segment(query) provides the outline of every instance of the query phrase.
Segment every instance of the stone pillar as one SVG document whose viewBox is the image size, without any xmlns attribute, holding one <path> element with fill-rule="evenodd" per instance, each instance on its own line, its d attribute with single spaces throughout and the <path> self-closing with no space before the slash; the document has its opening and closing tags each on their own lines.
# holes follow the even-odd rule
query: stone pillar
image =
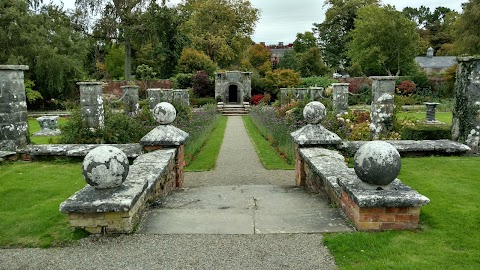
<svg viewBox="0 0 480 270">
<path fill-rule="evenodd" d="M 425 104 L 427 108 L 426 113 L 426 122 L 428 123 L 437 122 L 436 119 L 436 106 L 440 104 L 438 103 L 426 102 L 423 104 Z"/>
<path fill-rule="evenodd" d="M 28 66 L 22 65 L 0 65 L 0 150 L 15 151 L 19 148 L 25 147 L 30 141 L 29 136 L 28 118 L 24 80 L 24 71 L 28 70 Z"/>
<path fill-rule="evenodd" d="M 176 109 L 170 103 L 162 102 L 155 106 L 153 113 L 155 118 L 160 125 L 151 131 L 141 139 L 139 143 L 145 151 L 154 151 L 160 149 L 172 148 L 176 149 L 175 163 L 176 187 L 181 189 L 184 185 L 184 168 L 185 164 L 184 153 L 184 143 L 189 138 L 189 134 L 171 125 L 176 117 Z"/>
<path fill-rule="evenodd" d="M 348 110 L 348 105 L 349 83 L 334 83 L 332 84 L 333 88 L 333 111 L 335 115 L 340 113 L 347 112 Z"/>
<path fill-rule="evenodd" d="M 86 120 L 90 128 L 102 129 L 104 126 L 104 112 L 102 94 L 102 82 L 78 82 L 77 85 L 79 85 L 80 91 L 80 102 L 82 109 L 82 114 Z"/>
<path fill-rule="evenodd" d="M 459 64 L 457 70 L 455 89 L 455 102 L 453 114 L 452 129 L 452 136 L 453 140 L 464 142 L 473 149 L 478 149 L 480 141 L 480 57 L 460 57 L 457 59 Z"/>
<path fill-rule="evenodd" d="M 139 96 L 138 92 L 139 90 L 139 86 L 133 85 L 129 85 L 125 86 L 121 86 L 122 91 L 123 95 L 124 111 L 127 114 L 132 116 L 137 114 L 139 110 Z"/>
<path fill-rule="evenodd" d="M 392 76 L 377 76 L 373 77 L 369 77 L 373 80 L 372 89 L 372 100 L 370 116 L 371 120 L 370 122 L 371 138 L 374 139 L 379 139 L 382 135 L 386 135 L 390 131 L 393 129 L 393 116 L 395 108 L 394 100 L 395 88 L 395 84 L 398 77 Z"/>
</svg>

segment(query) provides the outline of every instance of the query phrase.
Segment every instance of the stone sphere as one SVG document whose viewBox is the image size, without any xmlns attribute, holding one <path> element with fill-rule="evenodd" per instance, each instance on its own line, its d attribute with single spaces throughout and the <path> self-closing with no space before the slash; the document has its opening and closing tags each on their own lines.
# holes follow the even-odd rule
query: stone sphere
<svg viewBox="0 0 480 270">
<path fill-rule="evenodd" d="M 167 102 L 161 102 L 154 107 L 153 111 L 154 117 L 159 124 L 166 125 L 170 124 L 175 120 L 176 116 L 176 111 L 175 107 L 171 104 Z"/>
<path fill-rule="evenodd" d="M 82 164 L 82 173 L 87 183 L 97 189 L 105 189 L 118 187 L 124 182 L 128 174 L 129 168 L 129 162 L 127 156 L 119 149 L 112 146 L 100 146 L 90 151 L 85 157 Z"/>
<path fill-rule="evenodd" d="M 361 146 L 354 156 L 354 169 L 358 177 L 364 182 L 374 185 L 387 185 L 394 181 L 400 172 L 401 166 L 401 158 L 399 153 L 393 145 L 383 141 L 371 141 Z"/>
<path fill-rule="evenodd" d="M 303 113 L 304 119 L 310 124 L 317 124 L 319 123 L 325 118 L 326 114 L 326 109 L 324 105 L 320 102 L 316 101 L 315 101 L 308 103 L 304 108 Z"/>
</svg>

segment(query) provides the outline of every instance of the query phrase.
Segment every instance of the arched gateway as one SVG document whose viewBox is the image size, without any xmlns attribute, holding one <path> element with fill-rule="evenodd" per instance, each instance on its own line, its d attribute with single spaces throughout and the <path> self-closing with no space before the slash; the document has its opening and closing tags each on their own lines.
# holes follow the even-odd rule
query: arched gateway
<svg viewBox="0 0 480 270">
<path fill-rule="evenodd" d="M 229 71 L 226 72 L 216 73 L 215 80 L 215 97 L 220 100 L 226 104 L 235 104 L 242 105 L 244 101 L 248 101 L 251 96 L 251 72 Z"/>
</svg>

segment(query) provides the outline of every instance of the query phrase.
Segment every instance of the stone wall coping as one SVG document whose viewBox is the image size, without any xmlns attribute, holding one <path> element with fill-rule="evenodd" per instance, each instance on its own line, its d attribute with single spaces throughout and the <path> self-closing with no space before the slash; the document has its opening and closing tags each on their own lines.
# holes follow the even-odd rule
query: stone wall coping
<svg viewBox="0 0 480 270">
<path fill-rule="evenodd" d="M 338 180 L 338 183 L 341 187 L 355 202 L 360 208 L 370 208 L 391 207 L 395 208 L 404 207 L 419 207 L 427 204 L 431 201 L 426 196 L 422 195 L 410 187 L 402 183 L 399 179 L 395 179 L 392 183 L 388 185 L 388 189 L 379 190 L 363 188 L 365 184 L 355 175 Z"/>
<path fill-rule="evenodd" d="M 16 152 L 8 151 L 4 151 L 0 150 L 0 158 L 4 158 L 10 156 L 12 156 L 16 154 Z"/>
<path fill-rule="evenodd" d="M 348 86 L 351 84 L 349 83 L 333 83 L 330 85 L 335 86 Z"/>
<path fill-rule="evenodd" d="M 309 124 L 295 131 L 290 134 L 292 137 L 295 143 L 301 146 L 308 145 L 337 145 L 341 143 L 342 139 L 336 134 L 323 127 L 324 126 L 318 125 Z"/>
<path fill-rule="evenodd" d="M 93 81 L 89 82 L 78 82 L 75 84 L 80 85 L 103 85 L 103 82 Z"/>
<path fill-rule="evenodd" d="M 370 76 L 369 78 L 373 80 L 396 80 L 400 77 L 396 76 Z"/>
<path fill-rule="evenodd" d="M 457 61 L 460 62 L 465 62 L 476 61 L 480 61 L 480 56 L 467 56 L 463 57 L 457 57 Z"/>
<path fill-rule="evenodd" d="M 419 153 L 424 152 L 429 153 L 433 152 L 440 153 L 465 153 L 472 150 L 471 148 L 461 143 L 449 140 L 422 140 L 418 141 L 410 140 L 387 140 L 385 141 L 391 144 L 401 153 Z M 345 147 L 356 152 L 363 144 L 367 143 L 367 141 L 345 141 L 344 144 Z"/>
<path fill-rule="evenodd" d="M 19 154 L 27 154 L 33 156 L 58 156 L 81 157 L 86 156 L 88 152 L 102 144 L 50 144 L 48 145 L 27 145 L 25 148 L 18 151 Z M 111 146 L 118 148 L 124 152 L 129 158 L 135 158 L 141 155 L 143 152 L 142 146 L 138 144 L 108 144 Z"/>
<path fill-rule="evenodd" d="M 0 65 L 0 70 L 29 70 L 29 66 L 27 65 Z"/>
<path fill-rule="evenodd" d="M 96 189 L 92 186 L 88 185 L 68 198 L 65 202 L 61 203 L 60 210 L 63 213 L 95 213 L 118 212 L 127 212 L 132 208 L 143 193 L 153 189 L 157 180 L 165 173 L 168 162 L 175 157 L 176 149 L 170 149 L 168 150 L 159 150 L 145 154 L 138 158 L 134 162 L 130 167 L 129 173 L 124 183 L 120 187 L 109 189 Z M 155 164 L 155 168 L 150 170 L 152 164 Z M 146 165 L 148 165 L 149 170 L 146 170 Z"/>
<path fill-rule="evenodd" d="M 141 88 L 137 85 L 123 85 L 125 86 L 120 86 L 121 89 L 128 88 Z"/>
<path fill-rule="evenodd" d="M 189 134 L 182 130 L 171 125 L 160 125 L 153 129 L 140 140 L 140 145 L 145 146 L 178 146 L 184 144 L 187 139 L 189 138 Z"/>
</svg>

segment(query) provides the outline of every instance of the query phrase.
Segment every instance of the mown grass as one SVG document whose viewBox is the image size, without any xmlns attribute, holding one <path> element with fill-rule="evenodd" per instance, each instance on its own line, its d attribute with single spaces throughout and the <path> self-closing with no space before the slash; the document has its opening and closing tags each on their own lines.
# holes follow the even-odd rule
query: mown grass
<svg viewBox="0 0 480 270">
<path fill-rule="evenodd" d="M 0 247 L 45 247 L 61 245 L 83 237 L 87 234 L 81 230 L 73 230 L 68 224 L 67 216 L 59 212 L 59 204 L 86 185 L 81 174 L 81 164 L 77 162 L 71 163 L 45 162 L 21 162 L 9 163 L 0 163 Z"/>
<path fill-rule="evenodd" d="M 402 170 L 399 178 L 405 183 L 414 188 L 422 194 L 430 198 L 431 203 L 421 208 L 421 217 L 422 229 L 417 231 L 403 231 L 372 233 L 354 233 L 330 234 L 325 236 L 325 243 L 333 254 L 340 269 L 479 269 L 480 263 L 480 233 L 479 229 L 480 219 L 480 206 L 478 196 L 480 188 L 480 157 L 430 157 L 426 158 L 402 158 Z"/>
<path fill-rule="evenodd" d="M 407 119 L 411 119 L 420 121 L 424 121 L 426 118 L 426 112 L 401 112 L 397 114 L 398 119 L 400 120 Z M 436 120 L 447 124 L 450 125 L 452 124 L 452 113 L 450 112 L 436 112 Z"/>
<path fill-rule="evenodd" d="M 289 170 L 294 169 L 294 165 L 288 164 L 285 159 L 281 157 L 278 153 L 264 137 L 260 133 L 255 125 L 251 120 L 250 116 L 246 116 L 242 118 L 248 134 L 252 141 L 256 151 L 263 166 L 268 170 L 282 169 Z"/>
<path fill-rule="evenodd" d="M 31 143 L 36 144 L 48 144 L 52 142 L 55 143 L 55 141 L 61 136 L 31 136 L 36 132 L 40 131 L 41 128 L 38 122 L 35 118 L 29 118 L 28 121 L 30 136 Z M 65 118 L 60 118 L 59 117 L 58 122 L 59 125 L 64 124 L 69 120 Z"/>
<path fill-rule="evenodd" d="M 205 135 L 209 136 L 208 137 L 201 148 L 198 153 L 192 157 L 190 163 L 186 166 L 185 171 L 205 171 L 212 170 L 215 166 L 218 156 L 223 140 L 227 122 L 227 116 L 221 116 L 216 123 L 216 125 L 212 131 Z"/>
</svg>

